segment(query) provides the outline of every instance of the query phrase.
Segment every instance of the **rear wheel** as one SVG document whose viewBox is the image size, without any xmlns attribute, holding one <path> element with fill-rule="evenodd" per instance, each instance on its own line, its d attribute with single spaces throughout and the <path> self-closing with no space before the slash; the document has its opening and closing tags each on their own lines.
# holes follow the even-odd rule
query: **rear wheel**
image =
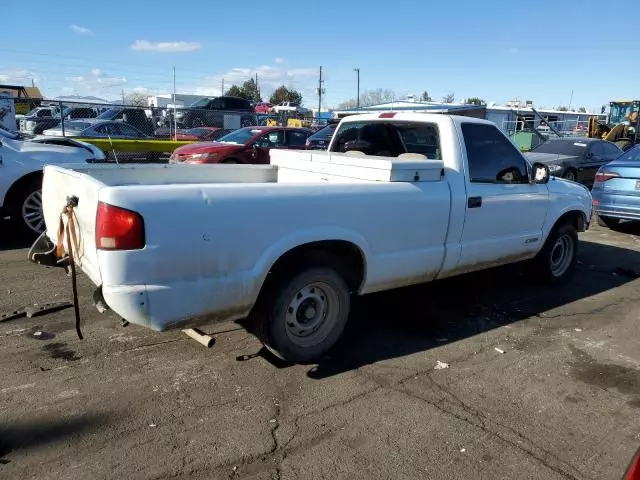
<svg viewBox="0 0 640 480">
<path fill-rule="evenodd" d="M 265 286 L 266 291 L 261 294 L 256 313 L 256 335 L 271 352 L 282 359 L 295 362 L 308 362 L 318 358 L 327 352 L 337 342 L 343 331 L 348 318 L 350 307 L 350 297 L 349 290 L 344 278 L 336 269 L 326 266 L 309 266 L 294 274 L 284 275 L 272 280 L 270 286 Z"/>
<path fill-rule="evenodd" d="M 610 229 L 615 227 L 620 223 L 620 219 L 618 218 L 609 217 L 605 216 L 597 215 L 596 220 L 597 224 L 600 226 L 610 228 Z"/>
<path fill-rule="evenodd" d="M 577 261 L 578 243 L 578 237 L 576 227 L 570 223 L 566 223 L 555 227 L 549 235 L 542 250 L 537 255 L 533 260 L 533 264 L 536 272 L 541 279 L 553 283 L 558 283 L 568 280 L 572 274 Z"/>
<path fill-rule="evenodd" d="M 233 158 L 229 158 L 224 160 L 220 163 L 227 164 L 238 164 L 240 163 L 237 159 Z"/>
<path fill-rule="evenodd" d="M 564 172 L 563 177 L 564 179 L 569 180 L 575 182 L 577 181 L 577 176 L 576 171 L 572 169 L 569 169 Z"/>
</svg>

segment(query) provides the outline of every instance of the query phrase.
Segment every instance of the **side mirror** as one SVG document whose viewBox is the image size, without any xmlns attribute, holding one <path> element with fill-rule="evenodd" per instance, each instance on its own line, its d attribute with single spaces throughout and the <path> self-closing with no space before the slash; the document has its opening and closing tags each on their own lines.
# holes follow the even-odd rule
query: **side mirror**
<svg viewBox="0 0 640 480">
<path fill-rule="evenodd" d="M 548 167 L 541 163 L 534 163 L 532 166 L 532 183 L 539 184 L 546 184 L 549 180 L 550 176 L 550 172 Z"/>
</svg>

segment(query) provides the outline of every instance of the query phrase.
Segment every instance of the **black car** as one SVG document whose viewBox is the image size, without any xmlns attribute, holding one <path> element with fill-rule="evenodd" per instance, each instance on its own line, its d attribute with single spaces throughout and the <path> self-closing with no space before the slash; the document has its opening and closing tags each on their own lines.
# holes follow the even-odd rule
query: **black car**
<svg viewBox="0 0 640 480">
<path fill-rule="evenodd" d="M 315 150 L 327 150 L 332 137 L 339 123 L 334 123 L 325 126 L 319 130 L 307 139 L 306 144 L 306 149 Z"/>
<path fill-rule="evenodd" d="M 531 163 L 537 162 L 548 165 L 551 175 L 580 183 L 590 187 L 593 183 L 595 175 L 599 168 L 606 163 L 615 160 L 623 151 L 613 143 L 594 138 L 576 137 L 561 137 L 557 138 L 551 138 L 535 147 L 525 155 Z"/>
<path fill-rule="evenodd" d="M 211 98 L 204 98 L 191 104 L 188 109 L 184 109 L 176 111 L 176 121 L 178 128 L 191 128 L 207 126 L 222 128 L 237 128 L 257 125 L 257 117 L 251 105 L 251 102 L 243 98 L 226 96 Z M 174 113 L 169 111 L 170 116 Z"/>
<path fill-rule="evenodd" d="M 147 116 L 144 109 L 140 108 L 126 107 L 112 107 L 100 114 L 97 118 L 100 120 L 121 120 L 133 126 L 145 134 L 151 136 L 154 132 L 153 123 Z"/>
</svg>

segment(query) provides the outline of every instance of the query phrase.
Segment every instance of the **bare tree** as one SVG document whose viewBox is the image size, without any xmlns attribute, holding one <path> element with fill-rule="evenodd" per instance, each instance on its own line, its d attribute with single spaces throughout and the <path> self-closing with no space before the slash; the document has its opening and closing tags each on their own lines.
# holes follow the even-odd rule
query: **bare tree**
<svg viewBox="0 0 640 480">
<path fill-rule="evenodd" d="M 367 90 L 360 95 L 360 105 L 361 107 L 374 105 L 393 101 L 396 97 L 395 91 L 379 88 L 374 90 Z M 336 106 L 337 109 L 344 110 L 353 109 L 357 107 L 357 102 L 355 98 L 342 102 Z"/>
<path fill-rule="evenodd" d="M 429 95 L 427 90 L 423 91 L 420 97 L 420 101 L 423 102 L 428 102 L 432 101 L 432 99 Z"/>
<path fill-rule="evenodd" d="M 455 94 L 456 93 L 452 92 L 443 97 L 442 101 L 444 102 L 442 103 L 453 103 L 455 99 Z"/>
<path fill-rule="evenodd" d="M 124 99 L 125 104 L 134 106 L 147 107 L 148 105 L 148 95 L 143 93 L 134 91 L 127 95 Z"/>
</svg>

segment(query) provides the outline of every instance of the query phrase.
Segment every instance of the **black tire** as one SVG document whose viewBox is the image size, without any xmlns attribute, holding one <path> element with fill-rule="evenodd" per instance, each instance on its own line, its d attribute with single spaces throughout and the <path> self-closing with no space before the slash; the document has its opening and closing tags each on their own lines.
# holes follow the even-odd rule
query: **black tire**
<svg viewBox="0 0 640 480">
<path fill-rule="evenodd" d="M 229 158 L 224 160 L 220 163 L 227 164 L 237 164 L 241 163 L 240 161 L 234 158 Z"/>
<path fill-rule="evenodd" d="M 577 261 L 578 245 L 579 245 L 576 227 L 568 222 L 555 227 L 549 235 L 542 250 L 536 256 L 533 260 L 533 265 L 536 275 L 542 280 L 551 283 L 560 283 L 569 279 L 574 272 Z"/>
<path fill-rule="evenodd" d="M 44 219 L 42 211 L 42 199 L 41 194 L 42 182 L 42 178 L 35 178 L 18 191 L 13 192 L 9 201 L 9 214 L 12 221 L 22 236 L 31 237 L 39 236 L 45 229 Z M 35 211 L 39 209 L 39 214 Z M 39 208 L 36 207 L 39 202 Z"/>
<path fill-rule="evenodd" d="M 294 274 L 284 274 L 270 280 L 270 284 L 261 294 L 254 318 L 255 334 L 272 353 L 283 360 L 300 363 L 310 362 L 322 356 L 333 347 L 340 337 L 348 320 L 350 305 L 350 296 L 347 284 L 337 270 L 328 266 L 309 266 L 300 270 Z"/>
<path fill-rule="evenodd" d="M 597 215 L 596 217 L 596 221 L 598 225 L 602 227 L 606 227 L 611 229 L 614 228 L 619 225 L 621 219 L 610 217 Z"/>
<path fill-rule="evenodd" d="M 565 179 L 575 182 L 577 182 L 577 174 L 576 170 L 570 168 L 565 171 L 562 176 Z"/>
<path fill-rule="evenodd" d="M 618 146 L 622 151 L 626 151 L 632 147 L 633 145 L 633 143 L 631 141 L 627 140 L 621 140 L 614 142 L 616 146 Z"/>
</svg>

